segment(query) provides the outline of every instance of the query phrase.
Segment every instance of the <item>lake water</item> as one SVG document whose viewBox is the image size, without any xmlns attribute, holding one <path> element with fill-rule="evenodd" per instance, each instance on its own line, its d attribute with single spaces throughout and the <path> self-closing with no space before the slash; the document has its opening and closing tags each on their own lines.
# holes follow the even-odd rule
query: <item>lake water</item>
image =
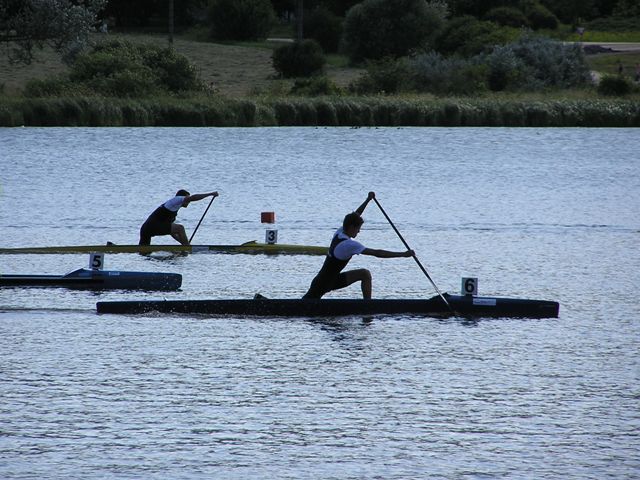
<svg viewBox="0 0 640 480">
<path fill-rule="evenodd" d="M 357 207 L 371 189 L 442 291 L 459 292 L 461 276 L 478 276 L 480 294 L 556 300 L 561 304 L 558 320 L 489 319 L 474 321 L 404 317 L 317 319 L 257 319 L 148 314 L 143 316 L 96 315 L 95 303 L 100 300 L 250 298 L 257 292 L 272 297 L 301 297 L 323 260 L 314 256 L 206 255 L 154 258 L 131 255 L 106 255 L 106 269 L 178 272 L 184 276 L 182 291 L 163 293 L 119 292 L 96 293 L 54 289 L 4 289 L 0 299 L 0 479 L 197 479 L 321 479 L 637 478 L 640 474 L 640 309 L 635 298 L 640 284 L 640 134 L 629 129 L 387 128 L 180 129 L 176 128 L 0 128 L 0 158 L 2 247 L 120 243 L 137 243 L 139 227 L 149 213 L 178 189 L 219 192 L 193 242 L 231 244 L 266 238 L 260 212 L 275 211 L 279 243 L 326 245 L 345 214 Z M 429 297 L 436 293 L 412 259 L 382 259 L 360 256 L 349 267 L 368 267 L 374 276 L 374 298 Z M 88 265 L 88 255 L 1 255 L 0 273 L 61 274 Z M 359 240 L 369 247 L 402 250 L 402 244 L 374 203 L 369 205 Z M 179 220 L 191 235 L 209 199 L 180 210 Z M 329 297 L 356 298 L 360 290 L 354 285 Z"/>
</svg>

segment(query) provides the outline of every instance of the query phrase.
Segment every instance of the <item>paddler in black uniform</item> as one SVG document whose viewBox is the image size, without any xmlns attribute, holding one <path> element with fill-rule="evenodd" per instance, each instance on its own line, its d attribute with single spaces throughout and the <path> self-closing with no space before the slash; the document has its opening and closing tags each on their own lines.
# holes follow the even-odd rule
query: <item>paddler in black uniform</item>
<svg viewBox="0 0 640 480">
<path fill-rule="evenodd" d="M 183 225 L 175 223 L 178 210 L 182 207 L 186 207 L 192 202 L 201 200 L 208 197 L 217 197 L 219 192 L 215 192 L 191 195 L 187 190 L 180 189 L 174 197 L 166 201 L 151 213 L 140 229 L 140 236 L 139 245 L 150 245 L 151 241 L 151 237 L 156 236 L 170 235 L 183 245 L 189 245 L 189 240 L 184 229 Z"/>
<path fill-rule="evenodd" d="M 343 222 L 343 226 L 336 231 L 329 247 L 329 251 L 321 269 L 311 283 L 309 289 L 303 298 L 320 298 L 328 292 L 346 287 L 360 280 L 363 298 L 370 299 L 372 292 L 372 279 L 370 271 L 366 269 L 359 269 L 342 272 L 354 254 L 361 254 L 384 258 L 411 257 L 415 255 L 413 249 L 401 252 L 395 252 L 379 249 L 373 249 L 367 248 L 353 239 L 358 235 L 364 221 L 361 216 L 369 202 L 376 197 L 374 192 L 369 192 L 367 199 L 360 205 L 356 211 L 346 215 Z"/>
</svg>

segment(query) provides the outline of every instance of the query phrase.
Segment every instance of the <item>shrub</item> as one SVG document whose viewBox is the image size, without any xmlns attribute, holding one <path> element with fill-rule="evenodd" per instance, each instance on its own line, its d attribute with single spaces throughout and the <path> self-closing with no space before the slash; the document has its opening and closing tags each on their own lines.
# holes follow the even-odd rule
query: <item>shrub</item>
<svg viewBox="0 0 640 480">
<path fill-rule="evenodd" d="M 173 49 L 147 45 L 135 45 L 125 41 L 113 41 L 96 46 L 92 52 L 79 56 L 71 68 L 70 77 L 72 81 L 87 85 L 100 93 L 129 97 L 153 94 L 163 90 L 173 92 L 201 90 L 202 86 L 195 69 L 184 56 L 176 53 Z"/>
<path fill-rule="evenodd" d="M 554 30 L 558 28 L 559 22 L 556 16 L 546 7 L 537 2 L 524 1 L 523 4 L 524 12 L 528 20 L 530 25 L 534 30 L 545 29 Z"/>
<path fill-rule="evenodd" d="M 498 7 L 491 10 L 484 15 L 483 20 L 490 21 L 499 25 L 517 28 L 526 27 L 530 25 L 526 17 L 522 11 L 516 8 L 510 7 Z"/>
<path fill-rule="evenodd" d="M 266 38 L 276 18 L 271 2 L 267 0 L 212 0 L 209 9 L 209 22 L 211 26 L 211 38 L 222 40 L 260 40 Z"/>
<path fill-rule="evenodd" d="M 306 37 L 317 41 L 325 52 L 330 53 L 334 53 L 338 51 L 340 39 L 342 34 L 342 20 L 337 16 L 324 7 L 318 7 L 304 15 L 303 20 L 304 24 L 303 28 Z"/>
<path fill-rule="evenodd" d="M 126 51 L 113 51 L 97 50 L 93 52 L 79 56 L 75 63 L 71 66 L 70 79 L 75 82 L 85 82 L 97 78 L 109 78 L 120 72 L 127 71 L 143 71 L 151 76 L 151 71 L 144 65 L 142 57 L 138 52 L 134 53 Z"/>
<path fill-rule="evenodd" d="M 343 92 L 332 80 L 325 76 L 320 76 L 309 79 L 297 79 L 290 91 L 291 94 L 308 96 L 312 97 L 326 95 L 339 95 Z"/>
<path fill-rule="evenodd" d="M 143 71 L 124 70 L 116 73 L 108 78 L 102 77 L 97 77 L 86 82 L 86 84 L 94 90 L 108 96 L 127 97 L 131 98 L 148 96 L 158 94 L 160 91 L 159 85 L 154 80 L 153 76 Z"/>
<path fill-rule="evenodd" d="M 630 81 L 625 77 L 618 75 L 615 76 L 611 75 L 604 75 L 601 79 L 598 85 L 597 90 L 600 95 L 609 96 L 623 96 L 631 93 L 634 88 Z"/>
<path fill-rule="evenodd" d="M 636 19 L 640 17 L 640 4 L 635 0 L 619 0 L 614 8 L 613 13 L 614 16 L 627 17 L 635 17 Z"/>
<path fill-rule="evenodd" d="M 23 91 L 23 96 L 31 98 L 68 95 L 75 90 L 73 83 L 68 80 L 60 78 L 51 78 L 47 79 L 32 79 L 27 82 Z"/>
<path fill-rule="evenodd" d="M 299 77 L 307 77 L 321 72 L 326 62 L 324 55 L 321 48 L 317 42 L 313 40 L 304 40 L 301 42 L 297 42 L 277 48 L 272 55 L 274 69 L 279 73 L 286 78 Z"/>
<path fill-rule="evenodd" d="M 501 91 L 519 86 L 521 82 L 522 74 L 525 69 L 525 66 L 522 60 L 518 58 L 512 49 L 504 48 L 498 48 L 484 60 L 489 69 L 488 78 L 488 86 L 491 91 Z"/>
<path fill-rule="evenodd" d="M 587 30 L 617 32 L 627 32 L 640 31 L 640 15 L 635 17 L 627 17 L 615 16 L 604 18 L 595 19 L 587 23 Z"/>
<path fill-rule="evenodd" d="M 455 18 L 448 22 L 441 32 L 438 35 L 435 41 L 435 50 L 444 55 L 452 55 L 456 54 L 465 57 L 470 57 L 477 54 L 490 51 L 496 45 L 501 45 L 513 40 L 518 34 L 518 32 L 505 27 L 501 27 L 491 22 L 482 21 L 470 16 L 464 16 Z"/>
<path fill-rule="evenodd" d="M 513 67 L 519 71 L 517 77 L 512 77 L 511 80 L 517 80 L 513 87 L 525 90 L 538 90 L 549 87 L 566 88 L 584 86 L 590 82 L 590 72 L 581 47 L 576 44 L 565 44 L 542 37 L 530 35 L 525 35 L 517 41 L 505 46 L 496 47 L 484 60 L 490 67 L 494 66 L 493 75 L 500 76 L 500 68 L 512 61 Z M 516 60 L 507 60 L 513 56 Z"/>
<path fill-rule="evenodd" d="M 408 88 L 407 82 L 409 75 L 409 71 L 407 63 L 405 59 L 386 58 L 376 61 L 372 61 L 368 63 L 366 73 L 359 78 L 350 85 L 350 89 L 357 94 L 379 94 L 377 93 L 390 94 L 397 93 Z"/>
<path fill-rule="evenodd" d="M 170 91 L 174 92 L 195 90 L 199 90 L 203 89 L 203 84 L 199 79 L 195 68 L 185 56 L 176 53 L 176 51 L 170 48 L 162 49 L 150 49 L 144 55 L 144 62 L 148 67 L 152 69 L 160 84 L 167 88 Z"/>
<path fill-rule="evenodd" d="M 421 92 L 429 92 L 439 94 L 473 94 L 486 90 L 488 70 L 486 66 L 473 59 L 468 60 L 455 57 L 446 58 L 435 52 L 429 52 L 413 58 L 409 63 L 413 88 Z"/>
<path fill-rule="evenodd" d="M 343 36 L 343 48 L 354 64 L 366 59 L 374 60 L 386 57 L 399 57 L 404 56 L 414 50 L 424 48 L 436 30 L 442 26 L 447 12 L 445 4 L 440 2 L 428 2 L 424 0 L 365 0 L 350 9 L 346 17 Z"/>
</svg>

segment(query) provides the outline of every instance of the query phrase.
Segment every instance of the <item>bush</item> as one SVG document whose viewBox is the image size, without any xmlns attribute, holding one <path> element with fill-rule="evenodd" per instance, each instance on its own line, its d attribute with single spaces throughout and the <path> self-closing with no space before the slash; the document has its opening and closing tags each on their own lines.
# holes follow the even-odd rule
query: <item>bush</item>
<svg viewBox="0 0 640 480">
<path fill-rule="evenodd" d="M 600 95 L 609 96 L 623 96 L 633 92 L 634 87 L 627 78 L 619 75 L 614 76 L 610 75 L 604 75 L 601 79 L 598 85 L 597 90 Z"/>
<path fill-rule="evenodd" d="M 434 32 L 442 26 L 447 12 L 445 4 L 438 2 L 428 2 L 424 0 L 365 0 L 350 9 L 346 17 L 343 36 L 343 48 L 353 63 L 358 63 L 366 59 L 376 60 L 386 57 L 399 57 L 404 56 L 415 50 L 426 47 Z"/>
<path fill-rule="evenodd" d="M 408 85 L 409 71 L 407 61 L 404 59 L 385 58 L 377 61 L 372 61 L 368 63 L 366 73 L 359 78 L 350 85 L 350 90 L 358 94 L 394 94 L 408 89 Z"/>
<path fill-rule="evenodd" d="M 330 53 L 334 53 L 338 51 L 340 40 L 342 33 L 342 19 L 323 7 L 318 7 L 304 15 L 303 20 L 304 24 L 303 28 L 306 37 L 317 41 L 325 52 Z"/>
<path fill-rule="evenodd" d="M 199 80 L 196 69 L 185 56 L 176 53 L 176 51 L 170 48 L 152 49 L 144 53 L 144 62 L 148 67 L 152 69 L 160 84 L 172 92 L 199 90 L 203 88 L 203 83 Z"/>
<path fill-rule="evenodd" d="M 297 42 L 277 48 L 272 55 L 274 69 L 279 73 L 286 78 L 301 77 L 307 77 L 321 72 L 326 62 L 324 55 L 321 48 L 317 42 L 313 40 L 304 40 L 301 42 Z"/>
<path fill-rule="evenodd" d="M 524 13 L 526 15 L 530 25 L 534 30 L 545 29 L 554 30 L 558 28 L 559 22 L 556 16 L 546 7 L 537 2 L 523 2 Z"/>
<path fill-rule="evenodd" d="M 176 53 L 173 49 L 147 45 L 135 45 L 125 41 L 113 41 L 96 46 L 92 52 L 79 56 L 71 69 L 70 79 L 75 82 L 87 85 L 100 93 L 130 97 L 154 94 L 161 91 L 175 92 L 201 90 L 202 86 L 195 69 L 184 56 Z"/>
<path fill-rule="evenodd" d="M 635 0 L 619 0 L 614 8 L 613 13 L 614 16 L 627 17 L 631 17 L 640 18 L 640 4 Z"/>
<path fill-rule="evenodd" d="M 209 22 L 211 26 L 211 37 L 220 40 L 261 40 L 266 38 L 276 18 L 271 2 L 267 0 L 212 0 L 209 9 Z"/>
<path fill-rule="evenodd" d="M 515 28 L 528 27 L 529 23 L 526 17 L 522 11 L 516 8 L 510 7 L 498 7 L 489 11 L 483 18 L 484 20 L 492 22 L 502 26 L 514 27 Z"/>
<path fill-rule="evenodd" d="M 517 88 L 521 83 L 523 73 L 525 66 L 522 60 L 518 58 L 512 49 L 504 48 L 495 49 L 493 53 L 485 58 L 485 62 L 489 69 L 488 78 L 488 86 L 491 91 L 501 91 L 513 88 Z"/>
<path fill-rule="evenodd" d="M 629 32 L 640 31 L 640 16 L 635 17 L 631 17 L 611 16 L 613 17 L 601 18 L 590 21 L 587 25 L 587 30 L 617 32 Z"/>
<path fill-rule="evenodd" d="M 51 78 L 47 79 L 32 79 L 27 82 L 23 91 L 23 95 L 26 97 L 32 98 L 56 96 L 60 96 L 73 94 L 78 88 L 73 83 L 66 79 L 60 78 Z"/>
<path fill-rule="evenodd" d="M 494 76 L 494 87 L 499 86 L 501 81 L 497 79 L 502 75 L 509 75 L 519 73 L 514 77 L 510 77 L 510 81 L 515 81 L 512 87 L 527 90 L 538 90 L 549 87 L 562 88 L 567 88 L 584 86 L 590 82 L 590 72 L 581 47 L 576 44 L 565 44 L 542 37 L 526 35 L 517 41 L 505 46 L 497 47 L 489 55 L 484 57 L 484 61 L 492 68 L 489 77 Z"/>
<path fill-rule="evenodd" d="M 151 77 L 151 72 L 149 68 L 145 66 L 142 57 L 139 52 L 131 52 L 123 50 L 121 51 L 114 51 L 96 50 L 93 52 L 79 56 L 71 68 L 70 77 L 73 82 L 85 82 L 97 78 L 109 78 L 120 72 L 127 71 L 142 71 Z"/>
<path fill-rule="evenodd" d="M 312 97 L 326 95 L 341 95 L 342 91 L 332 80 L 325 76 L 322 76 L 309 79 L 297 79 L 291 89 L 290 93 L 296 95 L 310 96 Z"/>
<path fill-rule="evenodd" d="M 95 91 L 108 96 L 125 97 L 132 98 L 157 95 L 162 91 L 158 84 L 154 79 L 152 75 L 142 71 L 125 70 L 117 73 L 107 78 L 103 77 L 97 77 L 86 82 L 87 85 Z"/>
<path fill-rule="evenodd" d="M 409 67 L 411 74 L 412 86 L 418 91 L 439 94 L 457 94 L 470 95 L 486 90 L 487 86 L 487 67 L 473 59 L 469 60 L 454 57 L 446 58 L 435 52 L 429 52 L 416 57 L 409 62 Z"/>
<path fill-rule="evenodd" d="M 464 16 L 455 18 L 448 22 L 444 28 L 438 35 L 435 42 L 435 50 L 446 56 L 455 54 L 465 57 L 470 57 L 477 54 L 490 51 L 494 46 L 505 44 L 514 39 L 518 34 L 518 32 L 508 28 L 499 26 L 491 22 L 482 21 L 470 16 Z"/>
</svg>

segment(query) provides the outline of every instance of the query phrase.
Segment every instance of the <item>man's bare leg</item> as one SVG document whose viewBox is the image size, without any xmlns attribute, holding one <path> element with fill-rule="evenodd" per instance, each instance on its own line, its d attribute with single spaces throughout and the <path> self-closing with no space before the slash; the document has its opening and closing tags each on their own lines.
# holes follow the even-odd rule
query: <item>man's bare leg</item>
<svg viewBox="0 0 640 480">
<path fill-rule="evenodd" d="M 184 245 L 189 245 L 189 240 L 186 234 L 184 227 L 180 224 L 173 223 L 171 230 L 171 236 L 181 244 Z"/>
<path fill-rule="evenodd" d="M 345 279 L 348 286 L 358 281 L 362 282 L 361 283 L 361 287 L 362 293 L 364 299 L 372 299 L 372 277 L 370 271 L 366 269 L 358 269 L 346 272 L 345 273 Z"/>
</svg>

